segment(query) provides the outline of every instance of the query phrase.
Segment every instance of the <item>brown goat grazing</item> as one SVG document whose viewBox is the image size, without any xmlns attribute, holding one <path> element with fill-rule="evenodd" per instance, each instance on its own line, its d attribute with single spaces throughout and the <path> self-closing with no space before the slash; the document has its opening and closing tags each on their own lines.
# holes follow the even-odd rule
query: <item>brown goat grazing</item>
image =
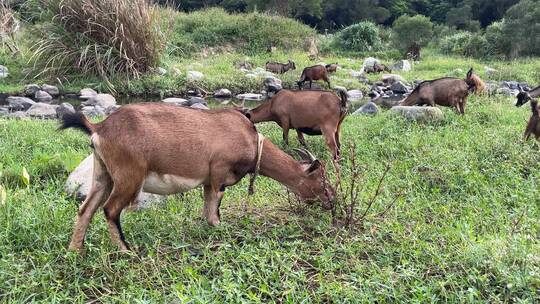
<svg viewBox="0 0 540 304">
<path fill-rule="evenodd" d="M 275 73 L 281 74 L 285 73 L 290 70 L 295 70 L 296 66 L 294 62 L 290 60 L 289 59 L 287 64 L 286 64 L 275 62 L 267 62 L 266 65 L 266 70 Z"/>
<path fill-rule="evenodd" d="M 481 94 L 485 92 L 486 88 L 486 86 L 484 82 L 480 77 L 475 74 L 474 73 L 471 77 L 471 81 L 475 82 L 474 83 L 474 88 L 473 92 L 476 94 Z"/>
<path fill-rule="evenodd" d="M 283 130 L 283 139 L 286 145 L 288 145 L 288 135 L 289 129 L 296 129 L 298 138 L 302 145 L 307 146 L 303 134 L 312 135 L 323 135 L 327 144 L 331 151 L 335 160 L 339 159 L 340 151 L 340 127 L 346 115 L 348 109 L 347 92 L 340 91 L 340 98 L 334 92 L 326 91 L 298 91 L 282 90 L 262 105 L 246 112 L 245 115 L 254 123 L 269 121 L 275 121 Z"/>
<path fill-rule="evenodd" d="M 384 64 L 380 64 L 376 63 L 371 67 L 365 67 L 364 70 L 367 74 L 385 72 L 391 72 L 391 69 L 385 65 Z"/>
<path fill-rule="evenodd" d="M 328 182 L 323 164 L 311 157 L 307 161 L 301 162 L 295 160 L 259 134 L 254 126 L 245 116 L 234 110 L 200 110 L 155 103 L 127 105 L 119 109 L 102 122 L 93 124 L 81 113 L 63 115 L 60 129 L 78 128 L 91 136 L 91 145 L 94 150 L 94 167 L 92 187 L 84 203 L 80 206 L 75 227 L 69 248 L 77 250 L 82 249 L 87 228 L 98 207 L 103 207 L 112 240 L 124 251 L 129 250 L 121 230 L 120 217 L 122 210 L 135 200 L 140 191 L 165 195 L 188 191 L 199 186 L 204 185 L 204 203 L 203 214 L 209 224 L 214 226 L 220 223 L 219 207 L 226 188 L 235 184 L 247 174 L 260 170 L 260 174 L 275 179 L 308 202 L 321 201 L 326 209 L 331 207 L 335 192 Z"/>
<path fill-rule="evenodd" d="M 336 72 L 338 67 L 338 63 L 331 63 L 333 64 L 328 64 L 325 66 L 328 73 L 334 73 Z"/>
<path fill-rule="evenodd" d="M 436 104 L 442 106 L 455 107 L 459 113 L 464 114 L 465 112 L 466 103 L 469 92 L 474 90 L 475 83 L 472 79 L 473 74 L 473 70 L 470 69 L 465 80 L 450 77 L 421 82 L 413 91 L 413 92 L 399 103 L 403 106 L 422 105 L 436 106 Z"/>
<path fill-rule="evenodd" d="M 537 87 L 531 90 L 526 90 L 521 87 L 521 85 L 518 85 L 519 91 L 520 91 L 516 97 L 517 97 L 517 101 L 516 106 L 519 107 L 532 100 L 535 98 L 540 97 L 540 86 Z"/>
<path fill-rule="evenodd" d="M 318 80 L 323 80 L 327 83 L 329 88 L 331 88 L 331 86 L 326 67 L 321 65 L 314 65 L 316 66 L 307 67 L 304 69 L 301 75 L 300 79 L 297 83 L 300 90 L 303 88 L 303 83 L 309 81 L 309 88 L 311 89 L 312 85 L 312 82 Z"/>
<path fill-rule="evenodd" d="M 528 140 L 531 134 L 535 135 L 536 140 L 540 140 L 540 115 L 538 107 L 538 102 L 535 100 L 531 100 L 531 109 L 532 113 L 528 123 L 524 134 L 524 140 Z"/>
</svg>

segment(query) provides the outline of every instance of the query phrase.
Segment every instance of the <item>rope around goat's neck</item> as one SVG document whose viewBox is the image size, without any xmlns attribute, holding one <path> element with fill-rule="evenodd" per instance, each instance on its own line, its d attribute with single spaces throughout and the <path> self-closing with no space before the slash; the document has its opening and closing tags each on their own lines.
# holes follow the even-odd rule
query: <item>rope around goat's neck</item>
<svg viewBox="0 0 540 304">
<path fill-rule="evenodd" d="M 258 137 L 257 146 L 257 160 L 254 173 L 251 175 L 250 180 L 248 191 L 248 195 L 250 196 L 254 194 L 254 183 L 256 178 L 259 173 L 262 153 L 264 142 L 264 137 L 261 133 L 257 133 Z"/>
</svg>

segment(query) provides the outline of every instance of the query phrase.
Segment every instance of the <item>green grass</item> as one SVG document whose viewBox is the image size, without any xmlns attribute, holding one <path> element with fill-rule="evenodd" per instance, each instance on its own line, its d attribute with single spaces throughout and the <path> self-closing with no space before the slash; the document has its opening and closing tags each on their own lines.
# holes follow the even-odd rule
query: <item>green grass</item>
<svg viewBox="0 0 540 304">
<path fill-rule="evenodd" d="M 6 174 L 0 181 L 7 189 L 7 202 L 0 206 L 0 302 L 86 302 L 98 299 L 102 302 L 333 302 L 346 303 L 369 302 L 508 302 L 531 303 L 540 301 L 540 203 L 538 185 L 540 174 L 538 143 L 521 141 L 521 136 L 529 111 L 525 108 L 514 108 L 510 99 L 471 97 L 467 115 L 461 116 L 446 108 L 444 121 L 434 124 L 416 124 L 393 117 L 386 112 L 374 117 L 348 116 L 343 127 L 344 151 L 346 159 L 354 143 L 364 177 L 363 199 L 371 195 L 386 164 L 392 164 L 382 195 L 356 232 L 332 229 L 330 215 L 318 208 L 290 205 L 285 191 L 278 183 L 263 177 L 257 178 L 255 195 L 251 200 L 251 213 L 242 212 L 247 190 L 247 179 L 227 190 L 222 206 L 222 226 L 209 228 L 200 217 L 202 205 L 201 190 L 195 190 L 180 197 L 171 197 L 165 206 L 136 213 L 126 213 L 122 218 L 127 239 L 135 250 L 131 255 L 119 254 L 110 241 L 103 215 L 98 213 L 90 227 L 84 257 L 66 252 L 78 203 L 63 192 L 63 183 L 74 164 L 89 153 L 87 136 L 73 131 L 56 134 L 54 122 L 0 120 L 0 161 Z M 312 137 L 307 139 L 314 153 L 329 163 L 329 155 L 320 137 Z M 274 142 L 282 145 L 279 127 L 265 123 L 258 129 Z M 402 189 L 406 192 L 384 216 L 377 216 Z M 346 160 L 342 165 L 345 186 L 353 168 Z M 23 167 L 30 173 L 28 188 L 18 178 Z M 291 148 L 299 146 L 297 140 L 291 135 Z"/>
</svg>

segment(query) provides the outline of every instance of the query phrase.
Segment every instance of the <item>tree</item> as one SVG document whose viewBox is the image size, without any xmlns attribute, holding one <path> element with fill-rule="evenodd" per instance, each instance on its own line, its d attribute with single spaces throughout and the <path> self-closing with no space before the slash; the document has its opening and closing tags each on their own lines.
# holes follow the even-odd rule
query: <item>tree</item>
<svg viewBox="0 0 540 304">
<path fill-rule="evenodd" d="M 511 44 L 511 50 L 507 55 L 512 58 L 520 56 L 540 55 L 540 32 L 540 23 L 537 21 L 540 20 L 540 0 L 523 0 L 511 7 L 507 12 L 505 16 L 502 28 L 503 37 L 504 41 Z"/>
<path fill-rule="evenodd" d="M 393 25 L 393 31 L 395 32 L 394 44 L 402 51 L 406 51 L 412 47 L 417 47 L 418 49 L 427 45 L 431 39 L 433 32 L 433 25 L 428 17 L 420 15 L 413 16 L 403 15 L 396 20 Z"/>
</svg>

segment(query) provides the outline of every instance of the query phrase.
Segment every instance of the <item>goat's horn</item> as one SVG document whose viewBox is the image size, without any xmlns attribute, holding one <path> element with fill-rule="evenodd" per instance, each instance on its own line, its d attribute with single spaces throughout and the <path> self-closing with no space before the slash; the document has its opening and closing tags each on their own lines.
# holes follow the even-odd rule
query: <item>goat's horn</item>
<svg viewBox="0 0 540 304">
<path fill-rule="evenodd" d="M 307 161 L 314 162 L 316 159 L 316 157 L 311 153 L 307 150 L 305 149 L 300 149 L 296 148 L 294 149 L 293 149 L 302 159 Z"/>
</svg>

